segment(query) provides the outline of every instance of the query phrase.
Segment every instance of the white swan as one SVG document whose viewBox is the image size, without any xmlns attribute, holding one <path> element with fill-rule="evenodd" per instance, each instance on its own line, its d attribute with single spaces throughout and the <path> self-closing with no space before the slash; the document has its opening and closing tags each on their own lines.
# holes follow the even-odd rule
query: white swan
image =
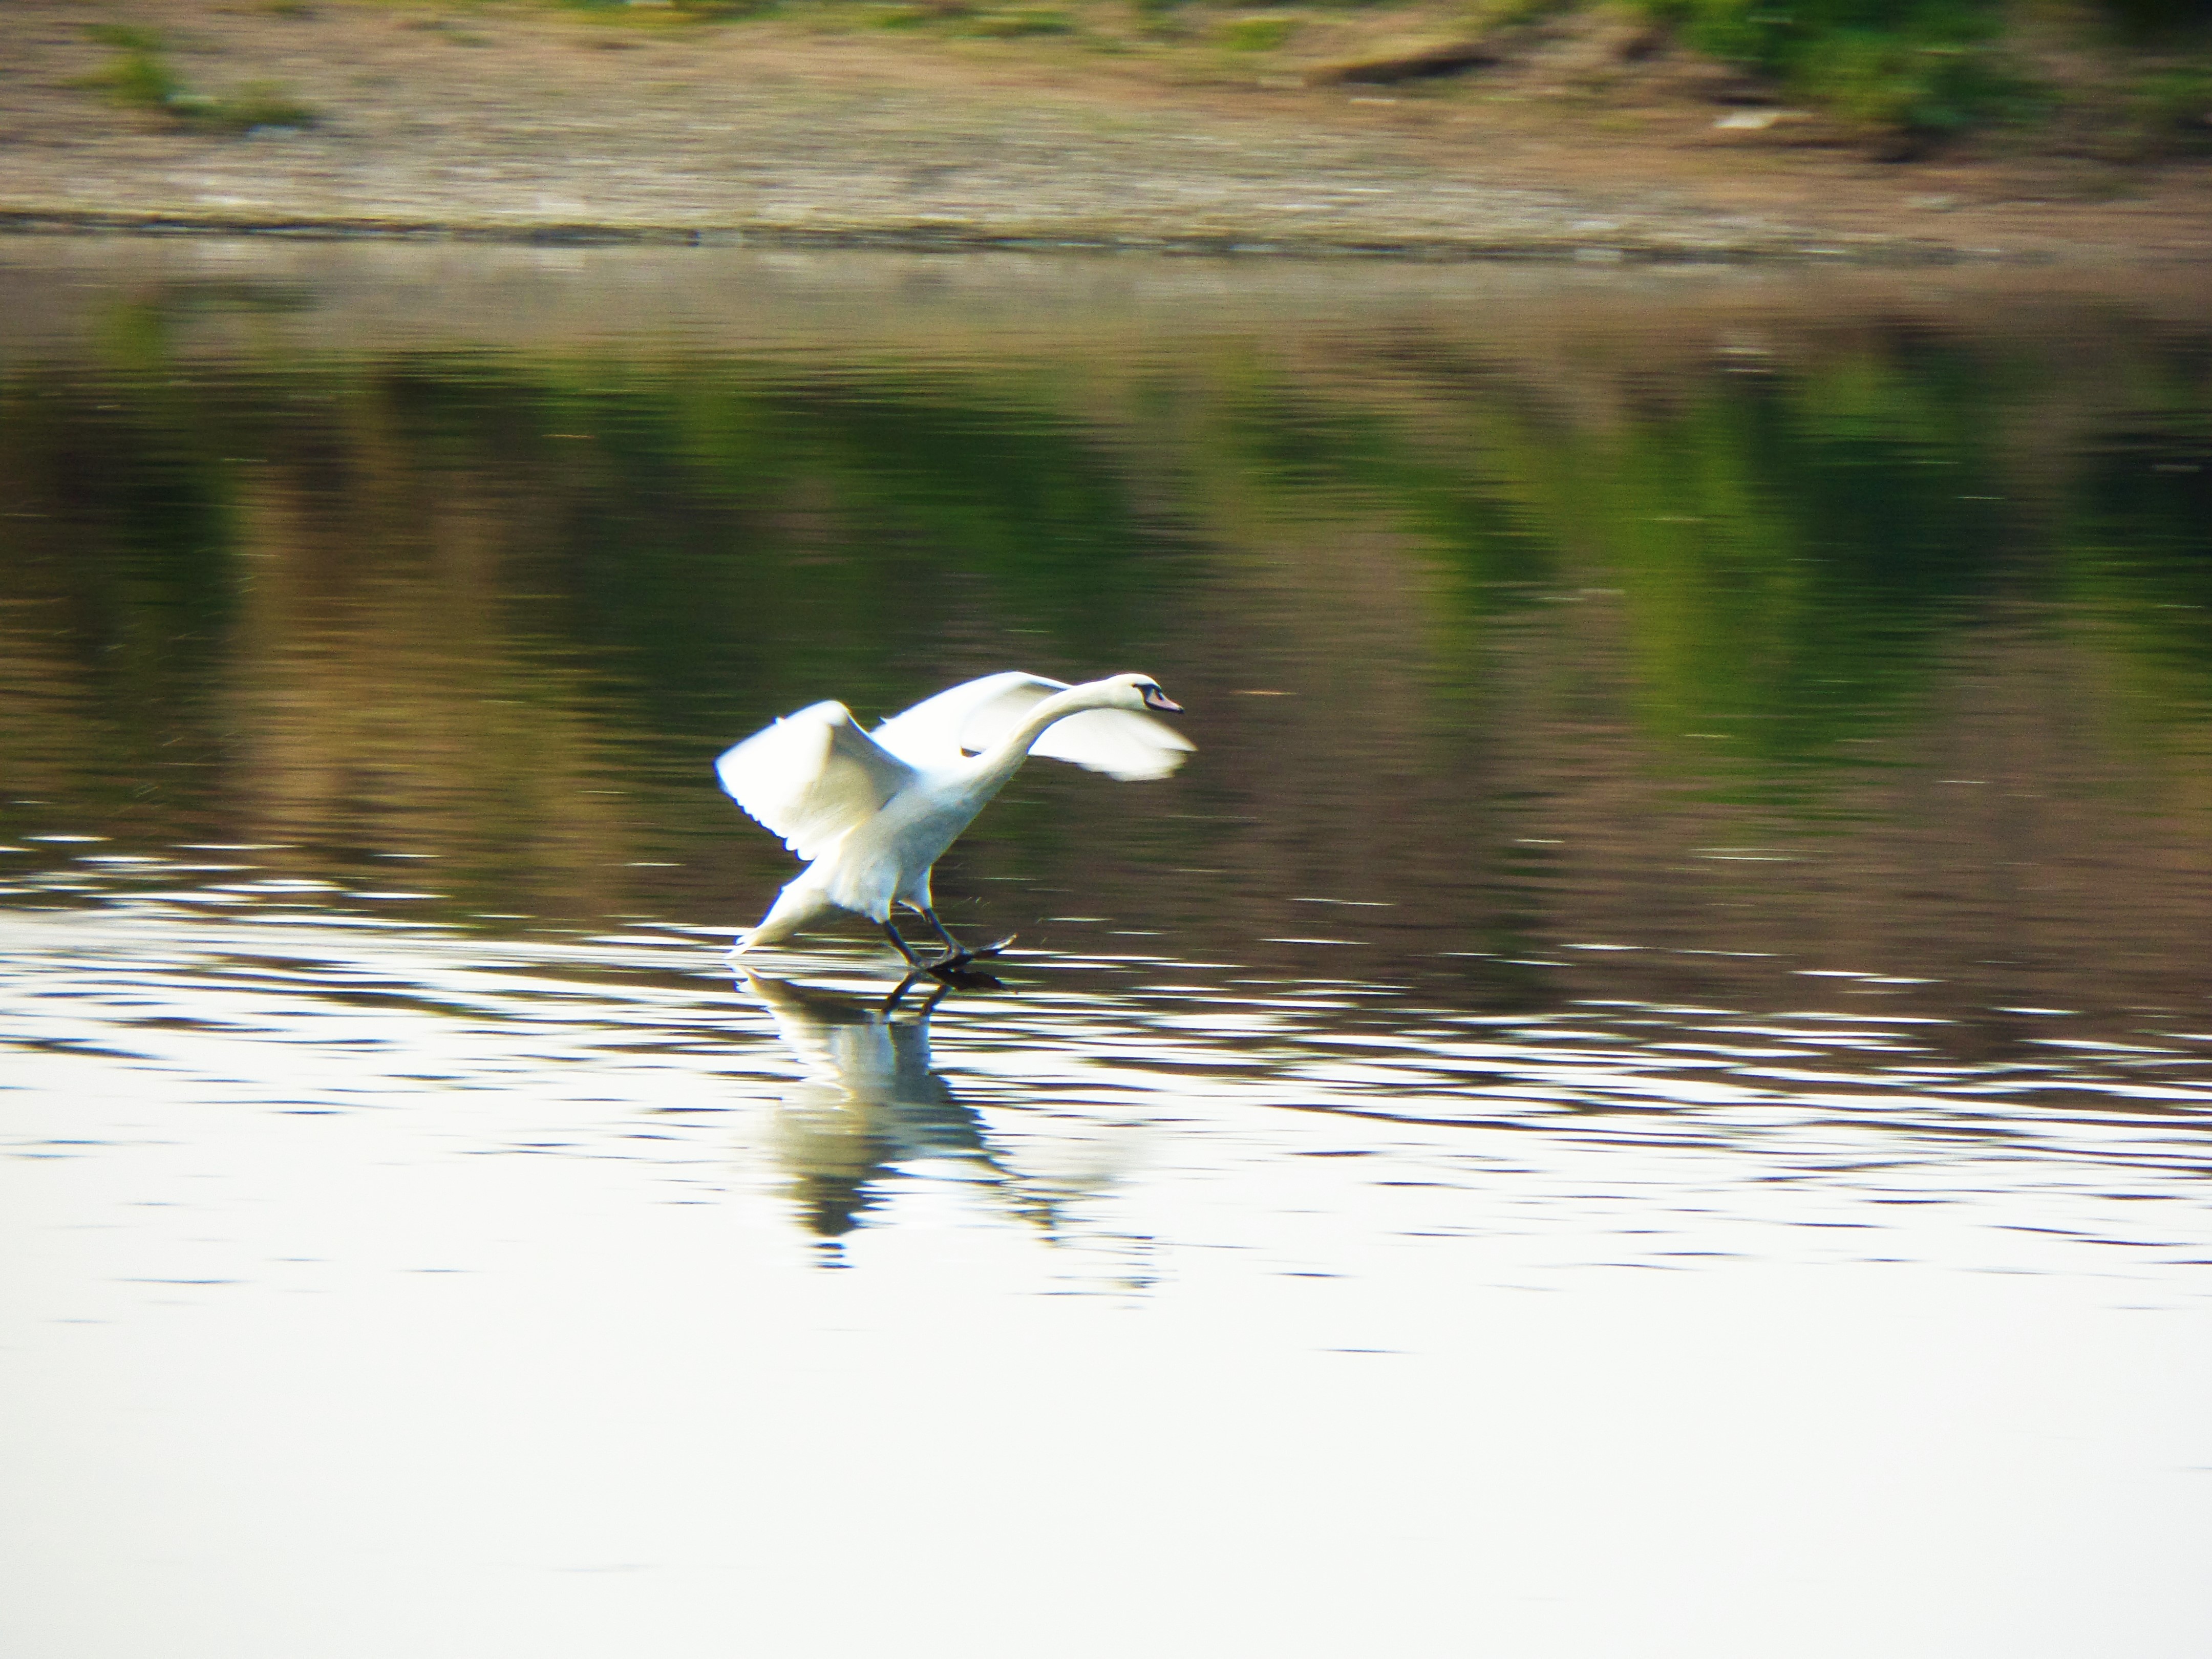
<svg viewBox="0 0 2212 1659">
<path fill-rule="evenodd" d="M 911 966 L 944 971 L 971 960 L 934 914 L 930 885 L 932 866 L 1034 751 L 1128 780 L 1158 778 L 1174 771 L 1194 745 L 1143 710 L 1181 711 L 1149 676 L 1130 673 L 1073 686 L 1018 672 L 993 675 L 949 689 L 864 733 L 842 703 L 830 700 L 800 710 L 729 749 L 715 764 L 724 790 L 808 863 L 738 947 L 739 953 L 785 940 L 837 908 L 872 919 Z M 918 912 L 945 942 L 945 955 L 925 965 L 890 921 L 895 903 Z"/>
</svg>

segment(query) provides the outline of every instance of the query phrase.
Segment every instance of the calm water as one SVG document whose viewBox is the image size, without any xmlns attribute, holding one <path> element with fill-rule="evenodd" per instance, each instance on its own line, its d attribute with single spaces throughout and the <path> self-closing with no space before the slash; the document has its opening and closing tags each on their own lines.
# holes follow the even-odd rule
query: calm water
<svg viewBox="0 0 2212 1659">
<path fill-rule="evenodd" d="M 2201 284 L 986 259 L 15 241 L 0 258 L 0 1648 L 37 1659 L 959 1654 L 1619 1656 L 2202 1655 L 2212 1618 L 2212 384 Z M 856 930 L 733 970 L 723 954 L 791 866 L 712 787 L 712 756 L 777 714 L 834 695 L 868 716 L 1008 665 L 1076 678 L 1141 668 L 1185 704 L 1198 755 L 1176 779 L 1131 787 L 1036 762 L 939 868 L 955 928 L 1021 934 L 998 989 L 898 1002 L 887 952 Z"/>
</svg>

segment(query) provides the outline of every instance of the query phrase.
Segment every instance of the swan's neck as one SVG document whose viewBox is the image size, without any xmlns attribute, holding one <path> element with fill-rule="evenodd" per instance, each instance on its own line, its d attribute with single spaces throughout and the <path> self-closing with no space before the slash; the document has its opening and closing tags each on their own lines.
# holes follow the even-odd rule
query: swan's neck
<svg viewBox="0 0 2212 1659">
<path fill-rule="evenodd" d="M 978 783 L 994 793 L 1017 772 L 1046 729 L 1062 719 L 1097 706 L 1091 687 L 1077 685 L 1036 703 L 1027 717 L 995 746 L 981 753 L 974 761 Z"/>
</svg>

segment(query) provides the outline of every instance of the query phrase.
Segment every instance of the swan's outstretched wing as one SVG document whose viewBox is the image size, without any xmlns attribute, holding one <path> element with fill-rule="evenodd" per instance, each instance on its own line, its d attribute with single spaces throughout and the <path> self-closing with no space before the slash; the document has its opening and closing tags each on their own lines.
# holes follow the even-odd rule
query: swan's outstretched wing
<svg viewBox="0 0 2212 1659">
<path fill-rule="evenodd" d="M 804 860 L 814 860 L 854 826 L 873 816 L 894 795 L 916 779 L 915 770 L 857 728 L 844 704 L 830 700 L 802 709 L 729 749 L 715 762 L 722 787 L 745 811 L 780 836 Z"/>
<path fill-rule="evenodd" d="M 925 769 L 953 763 L 964 755 L 981 751 L 1012 728 L 1038 702 L 1066 688 L 1063 683 L 1020 672 L 1007 672 L 970 681 L 940 692 L 882 723 L 871 735 L 878 744 L 915 767 Z"/>
<path fill-rule="evenodd" d="M 1073 714 L 1048 728 L 1031 752 L 1070 762 L 1125 781 L 1164 778 L 1176 770 L 1195 746 L 1176 730 L 1145 714 L 1122 709 L 1093 709 Z M 1018 720 L 1007 720 L 1006 728 L 1010 730 Z"/>
<path fill-rule="evenodd" d="M 1020 672 L 1008 672 L 980 678 L 940 692 L 886 721 L 871 734 L 878 744 L 918 769 L 929 769 L 988 749 L 1010 733 L 1040 701 L 1067 689 L 1065 683 Z M 1124 781 L 1156 779 L 1173 772 L 1194 746 L 1174 729 L 1142 714 L 1122 709 L 1091 709 L 1066 718 L 1048 729 L 1030 752 L 1070 762 Z"/>
</svg>

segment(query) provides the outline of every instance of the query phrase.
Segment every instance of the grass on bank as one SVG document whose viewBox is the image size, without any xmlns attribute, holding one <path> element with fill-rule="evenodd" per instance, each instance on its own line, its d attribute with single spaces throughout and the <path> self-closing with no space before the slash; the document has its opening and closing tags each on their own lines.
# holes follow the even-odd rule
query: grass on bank
<svg viewBox="0 0 2212 1659">
<path fill-rule="evenodd" d="M 1674 28 L 1685 46 L 1765 77 L 1778 88 L 1880 131 L 1932 139 L 1997 125 L 2051 126 L 2073 113 L 2108 130 L 2115 149 L 2148 155 L 2212 147 L 2212 0 L 2083 0 L 2073 4 L 2026 0 L 1638 0 L 1648 14 Z"/>
<path fill-rule="evenodd" d="M 1006 0 L 554 0 L 563 6 L 639 21 L 726 21 L 774 14 L 836 27 L 909 30 L 970 39 L 1056 35 L 1109 51 L 1137 42 L 1175 54 L 1216 53 L 1250 62 L 1284 54 L 1294 61 L 1317 40 L 1337 40 L 1370 17 L 1378 37 L 1410 24 L 1437 36 L 1498 40 L 1507 65 L 1527 44 L 1610 17 L 1643 19 L 1660 50 L 1725 64 L 1776 99 L 1817 107 L 1887 142 L 1887 154 L 1905 159 L 1980 130 L 2042 134 L 2046 146 L 2126 162 L 2212 150 L 2212 0 L 1463 0 L 1414 12 L 1386 0 L 1136 0 L 1123 8 L 1007 3 Z"/>
<path fill-rule="evenodd" d="M 1674 27 L 1687 46 L 1759 74 L 1789 91 L 1877 129 L 1905 134 L 1945 135 L 1999 120 L 2016 120 L 2040 114 L 2041 91 L 2002 49 L 2005 11 L 1995 0 L 1645 0 L 1651 15 Z"/>
<path fill-rule="evenodd" d="M 273 82 L 251 82 L 222 95 L 196 92 L 187 88 L 169 62 L 161 37 L 153 31 L 129 26 L 96 25 L 86 30 L 90 39 L 115 49 L 117 55 L 83 81 L 124 107 L 164 114 L 188 125 L 210 131 L 241 134 L 262 128 L 303 128 L 316 124 L 318 112 Z"/>
<path fill-rule="evenodd" d="M 402 27 L 438 29 L 459 45 L 493 43 L 456 25 L 513 9 L 580 12 L 610 24 L 609 46 L 638 28 L 664 34 L 775 16 L 828 30 L 883 30 L 957 40 L 1064 41 L 1079 49 L 1156 55 L 1172 74 L 1314 78 L 1317 64 L 1353 42 L 1395 50 L 1413 30 L 1431 42 L 1476 40 L 1495 53 L 1412 73 L 1493 82 L 1514 94 L 1511 78 L 1560 40 L 1626 29 L 1638 39 L 1636 62 L 1620 62 L 1577 88 L 1596 100 L 1630 93 L 1647 59 L 1726 64 L 1751 95 L 1822 109 L 1868 135 L 1894 159 L 1908 159 L 1976 132 L 2011 132 L 2007 143 L 2125 164 L 2212 151 L 2212 0 L 474 0 L 451 18 L 410 14 Z M 88 80 L 122 106 L 159 112 L 189 127 L 228 133 L 313 125 L 318 112 L 280 87 L 257 82 L 216 96 L 186 87 L 152 31 L 111 25 L 87 31 L 117 55 Z M 257 0 L 271 16 L 313 17 L 309 0 Z"/>
</svg>

